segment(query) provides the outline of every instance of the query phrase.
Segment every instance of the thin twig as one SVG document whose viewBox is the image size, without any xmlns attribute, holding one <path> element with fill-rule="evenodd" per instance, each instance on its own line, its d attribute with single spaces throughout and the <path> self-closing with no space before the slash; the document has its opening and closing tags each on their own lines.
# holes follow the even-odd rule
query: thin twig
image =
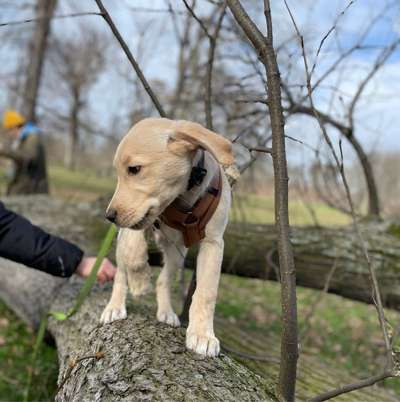
<svg viewBox="0 0 400 402">
<path fill-rule="evenodd" d="M 116 27 L 110 15 L 107 10 L 104 6 L 101 0 L 95 0 L 101 12 L 101 14 L 104 19 L 109 26 L 112 32 L 118 41 L 123 50 L 134 69 L 138 77 L 142 83 L 145 90 L 147 92 L 161 117 L 166 117 L 166 114 L 157 97 L 150 86 L 141 69 L 131 52 L 129 48 Z"/>
<path fill-rule="evenodd" d="M 392 377 L 393 373 L 390 371 L 385 371 L 380 374 L 349 384 L 342 386 L 334 390 L 329 391 L 319 395 L 316 397 L 310 399 L 309 402 L 320 402 L 328 400 L 343 394 L 371 386 L 385 379 Z"/>
<path fill-rule="evenodd" d="M 95 15 L 100 16 L 103 14 L 96 12 L 80 12 L 78 13 L 74 13 L 62 15 L 50 16 L 41 16 L 17 21 L 13 21 L 5 22 L 0 23 L 0 27 L 9 26 L 20 25 L 22 24 L 34 22 L 41 21 L 49 19 L 58 19 L 73 18 L 77 17 Z"/>
<path fill-rule="evenodd" d="M 224 3 L 213 34 L 209 38 L 209 46 L 208 59 L 205 80 L 205 89 L 206 87 L 204 103 L 205 105 L 206 127 L 213 131 L 212 106 L 212 78 L 214 62 L 217 41 L 225 14 L 226 10 L 226 3 Z"/>
<path fill-rule="evenodd" d="M 374 64 L 371 70 L 364 79 L 361 83 L 350 105 L 349 109 L 348 116 L 350 127 L 354 127 L 354 111 L 357 104 L 361 96 L 367 85 L 384 64 L 387 60 L 394 52 L 400 44 L 400 38 L 397 38 L 391 45 L 386 48 L 384 48 Z"/>
<path fill-rule="evenodd" d="M 192 17 L 197 21 L 204 32 L 209 39 L 212 40 L 212 36 L 209 32 L 207 27 L 205 25 L 201 18 L 199 18 L 192 8 L 188 3 L 186 0 L 182 0 L 186 8 Z"/>
<path fill-rule="evenodd" d="M 186 11 L 180 10 L 175 10 L 171 7 L 165 8 L 167 9 L 159 8 L 137 7 L 129 6 L 128 4 L 128 7 L 131 11 L 141 13 L 168 13 L 174 15 L 184 15 Z"/>
<path fill-rule="evenodd" d="M 329 289 L 332 278 L 336 270 L 338 264 L 338 260 L 339 259 L 335 258 L 334 262 L 328 274 L 322 291 L 317 293 L 316 297 L 304 319 L 304 323 L 299 336 L 301 344 L 305 345 L 308 339 L 309 333 L 311 327 L 310 322 L 323 298 L 327 293 Z"/>
<path fill-rule="evenodd" d="M 258 152 L 270 154 L 272 155 L 273 151 L 274 150 L 270 147 L 263 147 L 259 146 L 253 147 L 247 147 L 246 145 L 246 147 L 249 151 L 250 152 Z"/>
<path fill-rule="evenodd" d="M 321 41 L 317 50 L 316 57 L 310 73 L 311 78 L 315 70 L 317 61 L 322 48 L 324 43 L 332 32 L 337 28 L 337 25 L 340 19 L 345 13 L 354 3 L 357 0 L 351 0 L 349 3 L 342 12 L 340 12 L 335 21 L 333 25 L 324 36 Z"/>
</svg>

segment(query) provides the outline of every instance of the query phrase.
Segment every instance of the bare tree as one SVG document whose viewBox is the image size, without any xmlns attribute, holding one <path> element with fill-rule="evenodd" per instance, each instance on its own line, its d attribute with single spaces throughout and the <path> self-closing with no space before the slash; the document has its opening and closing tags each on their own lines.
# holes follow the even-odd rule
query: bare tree
<svg viewBox="0 0 400 402">
<path fill-rule="evenodd" d="M 366 25 L 352 45 L 344 49 L 338 46 L 338 55 L 325 69 L 320 72 L 319 76 L 314 78 L 318 60 L 322 48 L 331 33 L 339 30 L 338 21 L 355 1 L 350 1 L 346 7 L 338 16 L 333 25 L 324 36 L 317 49 L 314 63 L 310 68 L 311 94 L 324 86 L 328 79 L 336 75 L 337 79 L 336 85 L 324 89 L 330 93 L 329 109 L 323 110 L 316 105 L 312 109 L 307 96 L 303 91 L 306 87 L 299 85 L 292 86 L 290 80 L 286 81 L 283 86 L 286 104 L 285 109 L 288 115 L 301 114 L 315 118 L 315 114 L 325 126 L 334 128 L 351 145 L 361 165 L 367 190 L 368 206 L 368 215 L 372 217 L 379 217 L 381 213 L 381 203 L 376 179 L 372 162 L 359 135 L 363 130 L 356 114 L 367 88 L 380 70 L 384 67 L 388 60 L 400 46 L 400 39 L 396 38 L 390 43 L 377 48 L 375 59 L 371 64 L 366 73 L 360 72 L 360 78 L 356 87 L 352 93 L 348 94 L 349 101 L 344 101 L 340 93 L 341 83 L 346 72 L 346 61 L 356 52 L 364 50 L 370 50 L 370 46 L 365 42 L 375 27 L 393 7 L 395 3 L 385 3 L 379 11 Z M 338 97 L 341 99 L 344 117 L 338 117 L 335 109 L 333 100 Z"/>
<path fill-rule="evenodd" d="M 238 0 L 228 0 L 227 3 L 237 22 L 241 27 L 252 44 L 265 68 L 268 79 L 267 84 L 267 103 L 271 120 L 272 140 L 272 154 L 274 167 L 275 187 L 275 210 L 276 226 L 278 234 L 278 246 L 281 281 L 282 317 L 281 358 L 278 392 L 281 399 L 288 402 L 294 401 L 298 352 L 298 340 L 296 290 L 296 279 L 293 253 L 289 235 L 288 200 L 288 183 L 283 112 L 282 108 L 280 75 L 273 43 L 273 31 L 270 4 L 269 0 L 264 1 L 264 10 L 267 26 L 267 37 L 264 37 Z"/>
<path fill-rule="evenodd" d="M 28 60 L 24 92 L 24 104 L 23 111 L 27 119 L 32 121 L 36 121 L 36 112 L 37 100 L 43 69 L 45 55 L 50 31 L 51 17 L 53 16 L 55 8 L 56 8 L 57 0 L 37 0 L 35 11 L 36 17 L 39 18 L 35 23 L 35 27 L 31 42 L 30 41 L 29 51 L 26 60 Z"/>
<path fill-rule="evenodd" d="M 70 98 L 69 125 L 69 145 L 66 153 L 65 164 L 70 168 L 75 168 L 76 165 L 79 148 L 81 122 L 79 117 L 82 110 L 85 106 L 90 88 L 95 84 L 104 68 L 106 55 L 105 43 L 107 42 L 103 36 L 93 29 L 86 27 L 81 29 L 81 34 L 78 39 L 66 38 L 58 38 L 52 43 L 51 50 L 52 65 L 56 69 L 56 73 L 67 88 Z"/>
</svg>

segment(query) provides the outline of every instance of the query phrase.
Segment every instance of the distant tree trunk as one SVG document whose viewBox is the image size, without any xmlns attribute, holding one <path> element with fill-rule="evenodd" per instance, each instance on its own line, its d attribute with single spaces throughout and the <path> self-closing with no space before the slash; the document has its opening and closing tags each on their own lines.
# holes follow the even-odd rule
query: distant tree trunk
<svg viewBox="0 0 400 402">
<path fill-rule="evenodd" d="M 51 18 L 54 13 L 57 0 L 37 0 L 36 5 L 36 17 L 39 18 L 36 23 L 32 39 L 26 61 L 27 68 L 25 86 L 23 96 L 23 114 L 29 121 L 36 122 L 36 111 L 37 101 L 44 63 L 45 54 L 50 30 Z M 31 170 L 29 174 L 21 173 L 18 179 L 24 185 L 20 185 L 19 194 L 30 193 L 48 193 L 48 181 L 46 165 L 46 154 L 42 143 L 37 152 L 36 159 L 40 159 L 41 163 L 32 165 Z M 33 176 L 41 183 L 38 185 L 31 183 Z"/>
<path fill-rule="evenodd" d="M 70 116 L 70 124 L 69 133 L 70 131 L 69 146 L 66 155 L 66 166 L 70 169 L 75 169 L 77 160 L 78 149 L 79 145 L 79 127 L 78 118 L 81 105 L 79 90 L 74 89 L 73 94 L 73 102 L 71 111 Z"/>
<path fill-rule="evenodd" d="M 48 18 L 39 19 L 36 23 L 30 47 L 28 56 L 26 60 L 27 68 L 27 72 L 24 95 L 24 114 L 29 121 L 36 121 L 36 107 L 43 67 L 48 38 L 50 31 L 51 18 L 55 9 L 57 0 L 37 0 L 36 7 L 36 17 L 41 17 L 45 16 Z"/>
<path fill-rule="evenodd" d="M 361 256 L 361 252 L 351 228 L 346 226 L 337 228 L 297 227 L 291 227 L 291 238 L 294 249 L 297 285 L 315 289 L 323 289 L 333 265 L 336 265 L 335 273 L 330 281 L 328 292 L 340 295 L 347 298 L 367 303 L 373 303 L 369 271 Z M 277 256 L 277 237 L 275 228 L 271 225 L 255 225 L 229 224 L 224 236 L 225 246 L 222 272 L 244 277 L 274 280 L 279 280 L 279 264 Z M 400 226 L 385 224 L 368 223 L 361 226 L 373 262 L 376 268 L 376 274 L 381 287 L 382 299 L 384 306 L 400 311 L 400 238 L 390 233 L 397 230 L 400 236 Z M 150 248 L 150 265 L 161 265 L 161 255 L 155 248 Z M 195 250 L 190 250 L 186 262 L 187 266 L 191 268 L 195 265 Z"/>
<path fill-rule="evenodd" d="M 380 205 L 378 188 L 374 174 L 374 170 L 368 156 L 365 151 L 360 141 L 355 137 L 353 129 L 337 121 L 328 115 L 318 110 L 318 114 L 321 120 L 335 128 L 345 137 L 353 148 L 361 165 L 365 179 L 368 193 L 368 215 L 375 218 L 380 216 Z M 292 114 L 303 114 L 314 117 L 314 110 L 308 106 L 294 104 L 292 100 L 288 100 L 291 102 L 291 107 L 287 110 Z"/>
</svg>

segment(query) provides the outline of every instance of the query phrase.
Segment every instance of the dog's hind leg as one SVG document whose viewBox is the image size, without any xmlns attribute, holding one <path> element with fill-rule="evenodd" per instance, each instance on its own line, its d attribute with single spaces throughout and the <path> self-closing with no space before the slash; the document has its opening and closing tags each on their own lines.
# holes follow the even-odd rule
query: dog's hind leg
<svg viewBox="0 0 400 402">
<path fill-rule="evenodd" d="M 176 242 L 169 238 L 165 237 L 165 235 L 156 236 L 157 242 L 162 249 L 164 258 L 164 265 L 160 274 L 157 280 L 157 320 L 173 326 L 179 326 L 180 324 L 179 318 L 173 309 L 171 299 L 171 283 L 173 280 L 176 273 L 177 269 L 182 267 L 187 250 L 179 241 Z"/>
</svg>

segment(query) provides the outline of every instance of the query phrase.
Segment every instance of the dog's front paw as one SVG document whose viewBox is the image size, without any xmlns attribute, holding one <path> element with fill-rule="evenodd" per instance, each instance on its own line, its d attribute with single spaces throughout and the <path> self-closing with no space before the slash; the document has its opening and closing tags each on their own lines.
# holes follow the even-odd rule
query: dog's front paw
<svg viewBox="0 0 400 402">
<path fill-rule="evenodd" d="M 110 323 L 117 320 L 122 320 L 127 318 L 127 312 L 125 306 L 118 306 L 110 305 L 111 304 L 107 305 L 102 314 L 100 320 L 101 323 L 105 324 Z"/>
<path fill-rule="evenodd" d="M 197 334 L 192 332 L 187 332 L 186 337 L 186 347 L 191 350 L 200 355 L 210 357 L 215 357 L 219 355 L 220 349 L 220 344 L 218 339 L 214 336 L 210 336 Z"/>
<path fill-rule="evenodd" d="M 160 322 L 165 323 L 171 326 L 175 327 L 179 327 L 180 325 L 180 321 L 177 315 L 172 311 L 161 311 L 157 312 L 157 320 Z"/>
</svg>

